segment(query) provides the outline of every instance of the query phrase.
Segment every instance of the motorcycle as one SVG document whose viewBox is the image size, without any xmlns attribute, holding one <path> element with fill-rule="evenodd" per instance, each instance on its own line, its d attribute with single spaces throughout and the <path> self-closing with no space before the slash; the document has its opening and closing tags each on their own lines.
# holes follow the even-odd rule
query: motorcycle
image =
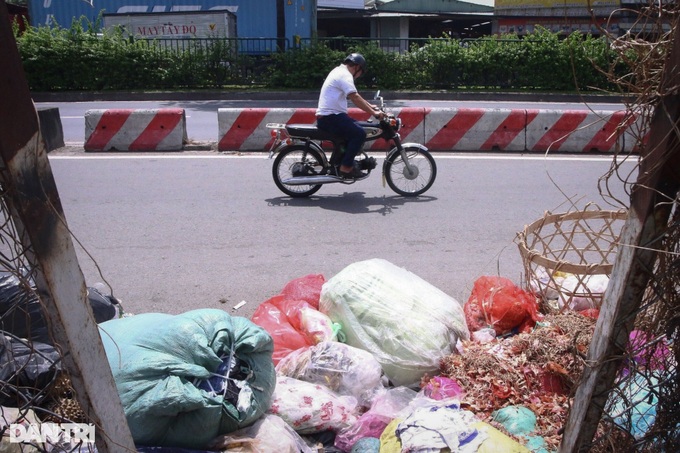
<svg viewBox="0 0 680 453">
<path fill-rule="evenodd" d="M 364 173 L 363 177 L 347 179 L 340 176 L 338 171 L 344 150 L 345 139 L 318 129 L 315 124 L 291 124 L 269 123 L 265 126 L 270 129 L 274 140 L 269 152 L 269 159 L 276 155 L 273 165 L 272 172 L 275 184 L 285 194 L 295 198 L 307 197 L 317 192 L 323 185 L 332 183 L 351 184 L 366 179 L 377 166 L 376 158 L 368 156 L 364 150 L 360 152 L 355 163 Z M 397 194 L 408 197 L 418 196 L 426 192 L 435 181 L 437 170 L 435 160 L 424 145 L 416 143 L 402 143 L 398 132 L 402 125 L 401 120 L 393 114 L 385 111 L 384 101 L 378 90 L 374 98 L 379 102 L 378 108 L 385 114 L 384 119 L 377 122 L 371 120 L 358 122 L 366 132 L 366 143 L 381 139 L 393 142 L 393 147 L 387 151 L 382 167 L 383 181 Z M 323 147 L 323 142 L 331 142 L 332 152 L 329 159 Z"/>
</svg>

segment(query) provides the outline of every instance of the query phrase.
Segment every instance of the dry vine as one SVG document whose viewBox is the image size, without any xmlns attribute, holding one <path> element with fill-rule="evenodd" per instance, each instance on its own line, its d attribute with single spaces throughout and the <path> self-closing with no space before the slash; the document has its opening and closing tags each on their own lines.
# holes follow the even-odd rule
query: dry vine
<svg viewBox="0 0 680 453">
<path fill-rule="evenodd" d="M 663 196 L 660 203 L 671 204 L 671 213 L 666 231 L 653 245 L 658 251 L 655 267 L 649 270 L 649 280 L 644 297 L 635 318 L 635 326 L 624 359 L 624 365 L 611 392 L 602 422 L 617 429 L 598 434 L 593 444 L 593 451 L 618 451 L 612 432 L 624 432 L 628 434 L 630 452 L 680 451 L 680 379 L 677 368 L 680 351 L 678 340 L 680 332 L 680 286 L 678 278 L 680 274 L 680 195 L 676 192 L 674 197 Z M 645 150 L 653 114 L 671 114 L 664 109 L 663 99 L 680 96 L 680 86 L 669 84 L 668 74 L 677 73 L 678 68 L 666 66 L 677 63 L 669 59 L 680 18 L 680 5 L 676 2 L 651 1 L 634 12 L 637 18 L 630 31 L 621 36 L 611 36 L 602 28 L 601 33 L 607 37 L 618 57 L 616 65 L 601 69 L 627 98 L 626 105 L 630 118 L 634 121 L 632 131 L 636 144 L 634 151 L 644 158 L 648 154 Z M 600 190 L 603 196 L 615 199 L 608 188 L 612 179 L 624 182 L 628 188 L 634 187 L 635 181 L 631 179 L 632 173 L 620 174 L 621 160 L 637 157 L 629 155 L 614 159 L 610 171 L 600 179 Z M 671 131 L 676 137 L 680 137 L 680 129 Z M 678 149 L 666 149 L 665 153 L 678 152 Z M 648 167 L 654 171 L 658 162 Z"/>
</svg>

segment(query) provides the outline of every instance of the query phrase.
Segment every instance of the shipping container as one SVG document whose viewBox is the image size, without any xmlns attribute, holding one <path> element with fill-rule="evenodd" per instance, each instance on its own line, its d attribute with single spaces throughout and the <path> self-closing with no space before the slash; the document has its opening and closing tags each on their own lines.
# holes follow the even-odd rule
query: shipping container
<svg viewBox="0 0 680 453">
<path fill-rule="evenodd" d="M 69 28 L 74 20 L 85 20 L 101 28 L 103 14 L 158 13 L 200 11 L 230 11 L 236 16 L 239 38 L 275 38 L 292 43 L 300 38 L 308 39 L 316 32 L 316 0 L 94 0 L 92 4 L 77 0 L 65 1 L 43 0 L 29 0 L 30 21 L 32 26 L 57 25 Z"/>
<path fill-rule="evenodd" d="M 237 38 L 237 31 L 236 16 L 229 11 L 188 11 L 186 12 L 152 13 L 104 14 L 103 19 L 104 29 L 111 29 L 117 26 L 121 28 L 124 36 L 132 36 L 137 38 Z"/>
</svg>

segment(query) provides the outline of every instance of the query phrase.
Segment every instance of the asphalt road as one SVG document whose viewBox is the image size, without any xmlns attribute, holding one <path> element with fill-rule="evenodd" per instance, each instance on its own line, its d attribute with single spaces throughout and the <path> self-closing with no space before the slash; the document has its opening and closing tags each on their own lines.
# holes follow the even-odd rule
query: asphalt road
<svg viewBox="0 0 680 453">
<path fill-rule="evenodd" d="M 69 225 L 80 246 L 77 254 L 88 285 L 106 281 L 131 313 L 152 312 L 178 313 L 195 308 L 219 307 L 241 316 L 250 316 L 257 305 L 277 293 L 289 280 L 309 274 L 322 274 L 327 280 L 353 262 L 378 257 L 408 269 L 464 304 L 477 277 L 484 275 L 503 275 L 519 283 L 524 275 L 521 260 L 515 240 L 516 232 L 548 211 L 563 212 L 593 201 L 605 210 L 611 207 L 601 194 L 597 182 L 611 166 L 612 156 L 542 156 L 455 154 L 435 154 L 440 174 L 431 190 L 418 199 L 401 198 L 382 185 L 379 173 L 357 184 L 324 186 L 312 199 L 293 200 L 279 192 L 271 178 L 271 161 L 261 154 L 242 156 L 214 153 L 143 154 L 91 154 L 65 149 L 50 154 L 50 160 Z M 609 181 L 609 190 L 626 203 L 624 185 L 615 177 Z M 635 165 L 630 161 L 621 164 L 620 175 L 633 178 Z M 232 308 L 243 300 L 247 303 L 237 311 Z"/>
</svg>

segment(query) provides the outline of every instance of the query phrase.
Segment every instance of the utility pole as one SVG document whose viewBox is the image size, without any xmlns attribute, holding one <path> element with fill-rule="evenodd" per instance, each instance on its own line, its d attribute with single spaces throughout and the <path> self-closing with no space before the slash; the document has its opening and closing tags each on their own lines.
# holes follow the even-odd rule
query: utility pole
<svg viewBox="0 0 680 453">
<path fill-rule="evenodd" d="M 0 58 L 3 68 L 0 72 L 0 182 L 3 197 L 16 230 L 35 277 L 35 283 L 56 348 L 62 352 L 63 365 L 68 374 L 83 412 L 95 426 L 96 443 L 99 453 L 136 451 L 90 305 L 87 300 L 85 283 L 67 225 L 39 127 L 38 116 L 33 103 L 11 27 L 5 0 L 0 0 Z"/>
<path fill-rule="evenodd" d="M 648 284 L 657 258 L 657 250 L 668 227 L 673 206 L 680 190 L 680 134 L 677 129 L 680 123 L 680 34 L 676 29 L 672 48 L 665 65 L 660 88 L 661 98 L 651 121 L 648 144 L 643 147 L 638 178 L 632 192 L 629 214 L 621 234 L 619 248 L 612 272 L 612 277 L 604 296 L 603 303 L 586 360 L 587 365 L 576 393 L 566 426 L 559 453 L 588 452 L 623 359 L 630 333 L 634 326 L 635 315 L 648 288 Z"/>
<path fill-rule="evenodd" d="M 285 11 L 286 3 L 290 0 L 276 0 L 276 5 L 277 9 L 276 13 L 277 21 L 277 42 L 278 50 L 282 52 L 286 50 L 285 42 L 286 38 L 286 24 Z"/>
</svg>

